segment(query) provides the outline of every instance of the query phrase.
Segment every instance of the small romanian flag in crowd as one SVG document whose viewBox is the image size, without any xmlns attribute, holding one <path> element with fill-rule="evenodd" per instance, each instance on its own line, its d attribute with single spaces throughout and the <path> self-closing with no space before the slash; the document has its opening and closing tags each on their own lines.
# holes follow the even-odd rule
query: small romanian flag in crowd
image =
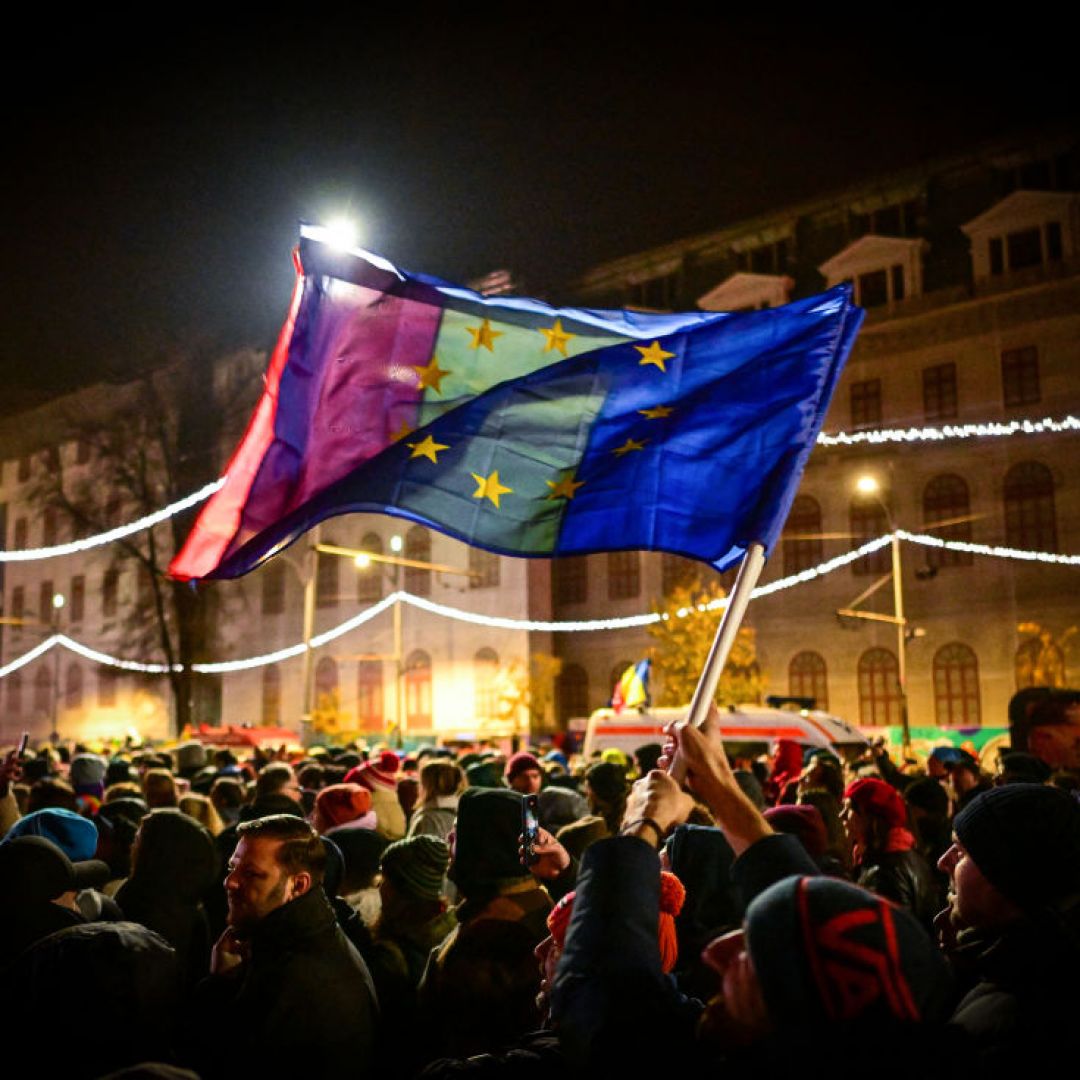
<svg viewBox="0 0 1080 1080">
<path fill-rule="evenodd" d="M 614 688 L 611 700 L 611 706 L 617 714 L 626 708 L 632 708 L 649 705 L 648 683 L 651 662 L 648 658 L 628 666 L 619 679 Z"/>
<path fill-rule="evenodd" d="M 249 572 L 325 518 L 351 512 L 384 512 L 430 526 L 471 544 L 507 555 L 546 557 L 614 550 L 660 550 L 705 561 L 722 570 L 736 562 L 754 540 L 770 549 L 777 539 L 861 320 L 847 285 L 777 309 L 740 313 L 655 314 L 551 307 L 537 300 L 486 296 L 421 275 L 404 273 L 372 254 L 336 251 L 313 229 L 304 229 L 297 252 L 298 279 L 290 311 L 269 365 L 264 392 L 219 490 L 205 506 L 169 571 L 179 579 L 232 578 Z"/>
</svg>

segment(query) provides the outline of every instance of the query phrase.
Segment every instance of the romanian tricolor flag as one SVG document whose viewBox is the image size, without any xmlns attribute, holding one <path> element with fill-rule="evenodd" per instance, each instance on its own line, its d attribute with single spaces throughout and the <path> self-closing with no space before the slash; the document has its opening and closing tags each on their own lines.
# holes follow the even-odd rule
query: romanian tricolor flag
<svg viewBox="0 0 1080 1080">
<path fill-rule="evenodd" d="M 416 521 L 488 550 L 509 555 L 545 557 L 624 549 L 664 550 L 727 568 L 756 540 L 771 549 L 782 526 L 862 316 L 846 285 L 779 309 L 742 313 L 651 314 L 552 307 L 532 299 L 486 296 L 421 275 L 404 273 L 372 254 L 334 250 L 315 229 L 304 229 L 296 256 L 298 277 L 292 305 L 265 377 L 265 390 L 220 489 L 204 507 L 170 573 L 180 579 L 233 578 L 252 570 L 323 519 L 351 512 L 381 512 Z"/>
<path fill-rule="evenodd" d="M 611 706 L 617 714 L 626 708 L 632 708 L 649 704 L 648 684 L 651 662 L 648 658 L 627 667 L 615 685 L 611 700 Z"/>
</svg>

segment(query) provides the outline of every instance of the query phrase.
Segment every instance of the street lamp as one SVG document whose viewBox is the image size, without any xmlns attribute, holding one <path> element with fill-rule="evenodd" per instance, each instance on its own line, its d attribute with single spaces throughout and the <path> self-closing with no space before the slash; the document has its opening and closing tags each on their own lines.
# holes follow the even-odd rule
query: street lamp
<svg viewBox="0 0 1080 1080">
<path fill-rule="evenodd" d="M 59 704 L 60 684 L 60 648 L 54 644 L 53 649 L 52 710 L 52 721 L 51 728 L 53 736 L 58 735 Z M 52 634 L 58 635 L 60 631 L 60 613 L 65 604 L 65 596 L 60 593 L 54 593 L 51 602 L 53 611 L 51 623 Z"/>
<path fill-rule="evenodd" d="M 884 512 L 891 536 L 891 572 L 862 593 L 847 608 L 839 609 L 837 614 L 847 617 L 888 622 L 895 625 L 897 634 L 898 669 L 898 680 L 902 741 L 902 748 L 905 755 L 910 751 L 910 738 L 906 669 L 907 624 L 904 608 L 900 539 L 890 507 L 882 498 L 880 481 L 874 475 L 864 474 L 856 480 L 855 487 L 857 494 L 875 500 Z M 867 598 L 891 577 L 893 586 L 894 612 L 892 616 L 856 610 L 858 604 Z"/>
</svg>

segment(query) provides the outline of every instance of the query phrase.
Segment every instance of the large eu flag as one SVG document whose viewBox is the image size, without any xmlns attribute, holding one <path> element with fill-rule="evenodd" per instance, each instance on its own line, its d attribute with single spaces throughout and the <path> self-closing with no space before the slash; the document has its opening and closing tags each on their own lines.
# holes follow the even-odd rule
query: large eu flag
<svg viewBox="0 0 1080 1080">
<path fill-rule="evenodd" d="M 547 557 L 614 550 L 657 549 L 728 567 L 756 540 L 771 550 L 782 526 L 862 317 L 846 285 L 778 309 L 738 313 L 655 314 L 564 308 L 516 297 L 486 297 L 423 275 L 404 273 L 368 253 L 339 253 L 306 228 L 297 251 L 298 278 L 293 303 L 267 372 L 265 390 L 220 489 L 205 507 L 169 571 L 178 579 L 235 578 L 253 569 L 323 519 L 352 511 L 384 512 L 433 527 L 468 543 L 507 555 Z"/>
</svg>

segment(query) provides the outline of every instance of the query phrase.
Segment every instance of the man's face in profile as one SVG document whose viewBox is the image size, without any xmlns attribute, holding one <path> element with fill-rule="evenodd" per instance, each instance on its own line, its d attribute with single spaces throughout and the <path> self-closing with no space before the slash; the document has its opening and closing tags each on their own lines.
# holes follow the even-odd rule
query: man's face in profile
<svg viewBox="0 0 1080 1080">
<path fill-rule="evenodd" d="M 1028 733 L 1028 750 L 1055 770 L 1065 769 L 1080 771 L 1080 704 L 1074 704 L 1064 708 L 1064 722 L 1033 726 Z"/>
</svg>

